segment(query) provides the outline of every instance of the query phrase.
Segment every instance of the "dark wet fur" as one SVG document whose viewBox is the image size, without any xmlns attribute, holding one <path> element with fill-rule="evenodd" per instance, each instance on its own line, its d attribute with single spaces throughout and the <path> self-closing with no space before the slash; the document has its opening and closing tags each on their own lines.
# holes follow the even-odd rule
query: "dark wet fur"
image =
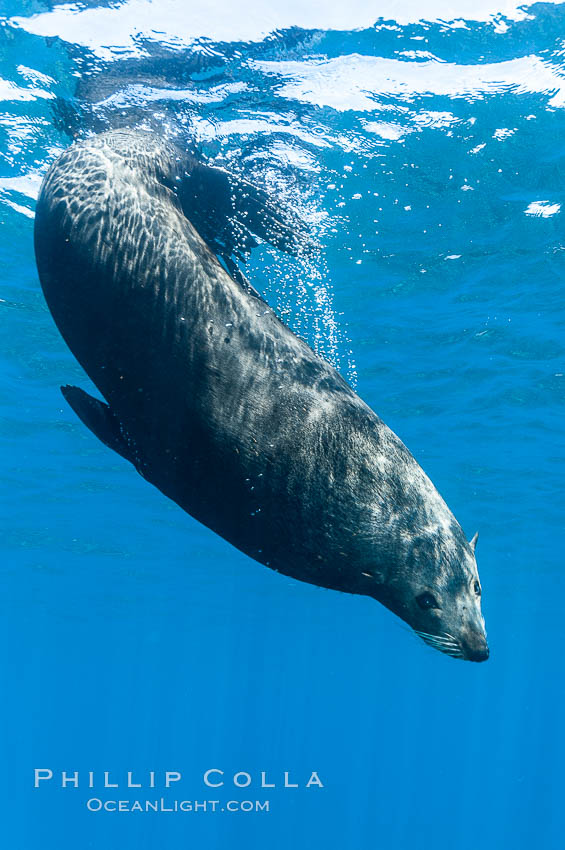
<svg viewBox="0 0 565 850">
<path fill-rule="evenodd" d="M 66 342 L 105 398 L 106 405 L 67 387 L 66 396 L 82 420 L 105 442 L 134 464 L 141 474 L 184 509 L 252 557 L 278 571 L 316 585 L 375 597 L 422 633 L 455 635 L 462 648 L 485 639 L 479 610 L 467 594 L 477 574 L 473 554 L 458 523 L 408 450 L 333 368 L 296 337 L 238 276 L 236 267 L 230 276 L 215 256 L 244 255 L 257 236 L 293 253 L 313 248 L 307 232 L 292 213 L 281 211 L 266 194 L 239 178 L 209 167 L 148 133 L 115 132 L 71 146 L 49 170 L 38 201 L 35 233 L 38 270 L 47 301 Z M 417 609 L 414 598 L 429 586 L 443 597 L 442 622 Z"/>
</svg>

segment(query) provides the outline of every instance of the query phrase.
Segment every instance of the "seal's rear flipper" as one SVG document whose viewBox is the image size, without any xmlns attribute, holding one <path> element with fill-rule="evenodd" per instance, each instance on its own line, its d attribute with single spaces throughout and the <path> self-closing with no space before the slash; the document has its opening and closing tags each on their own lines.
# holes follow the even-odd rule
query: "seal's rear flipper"
<svg viewBox="0 0 565 850">
<path fill-rule="evenodd" d="M 292 211 L 277 204 L 268 193 L 243 179 L 217 167 L 213 167 L 194 160 L 184 175 L 177 190 L 183 212 L 214 251 L 220 255 L 234 255 L 242 259 L 256 244 L 253 234 L 288 253 L 297 254 L 309 252 L 319 247 L 312 238 L 305 224 Z"/>
<path fill-rule="evenodd" d="M 78 387 L 68 385 L 61 387 L 63 396 L 80 419 L 104 444 L 115 451 L 127 460 L 136 465 L 132 449 L 122 431 L 119 421 L 108 405 L 94 398 Z"/>
</svg>

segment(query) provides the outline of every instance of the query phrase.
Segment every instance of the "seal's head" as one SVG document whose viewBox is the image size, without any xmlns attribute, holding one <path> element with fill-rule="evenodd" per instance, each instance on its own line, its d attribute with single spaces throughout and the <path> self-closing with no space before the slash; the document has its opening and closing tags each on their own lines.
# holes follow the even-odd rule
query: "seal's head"
<svg viewBox="0 0 565 850">
<path fill-rule="evenodd" d="M 424 581 L 417 589 L 410 607 L 410 622 L 417 634 L 428 644 L 453 657 L 478 662 L 488 660 L 489 654 L 484 619 L 481 612 L 481 587 L 474 553 L 478 534 L 475 535 L 467 546 L 459 547 L 457 562 L 446 565 L 434 585 L 428 587 Z"/>
<path fill-rule="evenodd" d="M 396 570 L 396 575 L 385 604 L 413 628 L 416 633 L 429 645 L 454 658 L 478 662 L 487 660 L 489 656 L 484 620 L 481 611 L 481 589 L 475 557 L 475 549 L 478 533 L 468 543 L 459 526 L 454 522 L 452 528 L 416 537 L 411 541 L 404 569 Z"/>
</svg>

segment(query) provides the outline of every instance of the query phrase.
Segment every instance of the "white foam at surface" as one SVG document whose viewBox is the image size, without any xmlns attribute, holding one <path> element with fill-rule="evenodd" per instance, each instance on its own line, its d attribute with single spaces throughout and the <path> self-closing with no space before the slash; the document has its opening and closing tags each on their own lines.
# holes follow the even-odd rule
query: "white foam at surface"
<svg viewBox="0 0 565 850">
<path fill-rule="evenodd" d="M 253 66 L 264 73 L 280 75 L 288 81 L 276 91 L 279 97 L 332 108 L 338 110 L 372 111 L 380 108 L 378 97 L 393 97 L 410 102 L 414 97 L 432 94 L 477 99 L 507 90 L 517 93 L 544 93 L 550 96 L 549 105 L 559 107 L 565 106 L 565 78 L 556 67 L 534 55 L 530 55 L 496 63 L 461 65 L 434 60 L 414 63 L 393 59 L 354 54 L 326 60 L 298 61 L 254 61 Z"/>
<path fill-rule="evenodd" d="M 29 174 L 12 177 L 6 177 L 0 178 L 0 190 L 11 191 L 15 191 L 28 197 L 34 200 L 37 199 L 42 179 L 42 175 L 31 171 Z"/>
<path fill-rule="evenodd" d="M 34 219 L 35 215 L 33 211 L 26 207 L 22 205 L 16 203 L 6 198 L 1 198 L 0 202 L 5 204 L 14 210 L 14 211 L 27 217 L 27 218 Z"/>
<path fill-rule="evenodd" d="M 316 147 L 325 148 L 330 146 L 329 142 L 320 136 L 309 132 L 300 127 L 299 121 L 281 123 L 274 114 L 271 119 L 267 114 L 263 119 L 250 118 L 243 118 L 214 122 L 196 116 L 192 118 L 192 125 L 199 138 L 214 138 L 233 135 L 273 134 L 288 134 Z"/>
<path fill-rule="evenodd" d="M 363 125 L 366 131 L 374 133 L 384 139 L 396 141 L 400 139 L 406 134 L 407 130 L 396 124 L 383 122 L 368 122 Z"/>
<path fill-rule="evenodd" d="M 6 80 L 0 78 L 0 101 L 31 101 L 37 98 L 50 99 L 55 96 L 51 93 L 35 88 L 23 88 L 10 81 Z"/>
<path fill-rule="evenodd" d="M 166 100 L 198 103 L 202 104 L 220 102 L 229 95 L 239 93 L 247 89 L 246 83 L 233 83 L 214 87 L 206 92 L 199 92 L 192 89 L 174 89 L 153 87 L 140 84 L 132 84 L 127 86 L 122 90 L 111 95 L 99 103 L 100 106 L 126 107 L 134 103 L 148 103 Z"/>
<path fill-rule="evenodd" d="M 526 215 L 537 217 L 547 218 L 559 213 L 562 206 L 558 203 L 551 204 L 548 200 L 542 200 L 540 201 L 535 201 L 530 203 L 524 211 Z"/>
<path fill-rule="evenodd" d="M 452 22 L 452 27 L 465 26 L 465 20 L 488 22 L 502 38 L 509 27 L 501 18 L 511 21 L 522 20 L 528 16 L 528 7 L 516 0 L 404 0 L 382 0 L 376 5 L 363 0 L 349 0 L 345 3 L 329 3 L 322 0 L 287 0 L 283 3 L 265 3 L 261 0 L 249 0 L 242 15 L 242 6 L 223 0 L 191 0 L 187 4 L 174 0 L 128 0 L 122 4 L 101 8 L 85 8 L 75 4 L 66 4 L 29 17 L 15 16 L 10 22 L 34 34 L 45 36 L 58 36 L 64 40 L 88 47 L 100 56 L 110 59 L 141 55 L 144 51 L 137 41 L 141 35 L 177 47 L 186 46 L 203 37 L 215 42 L 260 41 L 273 32 L 293 27 L 346 31 L 371 27 L 378 21 L 393 21 L 402 26 L 421 21 Z M 555 6 L 565 0 L 550 0 Z"/>
</svg>

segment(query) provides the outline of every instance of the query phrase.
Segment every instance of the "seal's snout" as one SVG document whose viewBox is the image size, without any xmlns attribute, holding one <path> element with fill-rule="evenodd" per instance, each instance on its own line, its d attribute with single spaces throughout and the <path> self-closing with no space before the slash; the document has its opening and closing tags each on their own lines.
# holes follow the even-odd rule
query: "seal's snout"
<svg viewBox="0 0 565 850">
<path fill-rule="evenodd" d="M 477 649 L 472 649 L 467 652 L 467 659 L 471 661 L 477 662 L 481 662 L 486 661 L 489 657 L 489 648 L 485 645 L 484 647 Z"/>
<path fill-rule="evenodd" d="M 489 657 L 490 651 L 485 639 L 470 645 L 463 644 L 463 649 L 464 659 L 475 662 L 481 662 L 486 661 Z"/>
<path fill-rule="evenodd" d="M 489 650 L 486 633 L 484 626 L 484 620 L 478 609 L 470 618 L 465 620 L 463 628 L 459 633 L 460 643 L 464 659 L 469 661 L 478 662 L 486 661 L 489 657 Z"/>
</svg>

